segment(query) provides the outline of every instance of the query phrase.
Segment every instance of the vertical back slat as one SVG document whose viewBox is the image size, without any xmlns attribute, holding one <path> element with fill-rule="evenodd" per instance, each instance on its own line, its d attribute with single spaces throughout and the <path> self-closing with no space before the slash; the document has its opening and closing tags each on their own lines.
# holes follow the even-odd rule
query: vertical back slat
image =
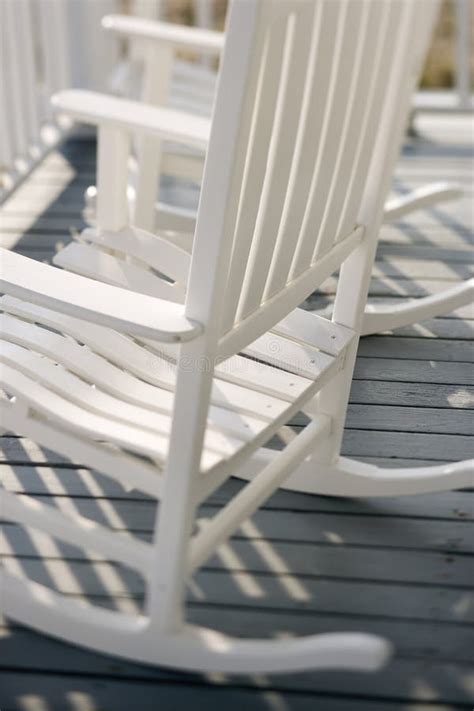
<svg viewBox="0 0 474 711">
<path fill-rule="evenodd" d="M 357 76 L 357 59 L 364 36 L 364 20 L 371 6 L 361 0 L 352 0 L 348 3 L 344 21 L 343 49 L 341 53 L 332 93 L 323 129 L 320 136 L 322 151 L 314 170 L 314 175 L 309 198 L 297 247 L 291 270 L 292 279 L 306 270 L 311 263 L 316 238 L 325 209 L 332 181 L 333 172 L 347 119 L 347 104 L 349 92 L 354 80 Z"/>
<path fill-rule="evenodd" d="M 361 135 L 357 154 L 354 160 L 350 183 L 346 191 L 345 201 L 340 214 L 339 223 L 335 231 L 337 235 L 341 238 L 351 230 L 356 222 L 361 199 L 364 190 L 372 156 L 371 146 L 376 132 L 386 93 L 386 84 L 396 40 L 395 34 L 391 31 L 391 27 L 398 24 L 403 8 L 402 3 L 388 3 L 389 13 L 387 24 L 387 31 L 384 44 L 381 48 L 380 55 L 376 58 L 377 70 L 370 106 Z"/>
<path fill-rule="evenodd" d="M 274 249 L 275 239 L 280 223 L 286 195 L 291 167 L 293 162 L 301 116 L 301 108 L 308 70 L 308 63 L 312 34 L 308 29 L 313 27 L 316 4 L 306 2 L 300 13 L 291 16 L 287 34 L 284 60 L 280 77 L 280 83 L 274 123 L 269 149 L 269 154 L 251 249 L 237 315 L 239 319 L 244 318 L 258 307 L 261 302 Z"/>
<path fill-rule="evenodd" d="M 190 318 L 198 310 L 199 318 L 203 318 L 202 312 L 211 306 L 219 328 L 222 318 L 222 303 L 214 303 L 215 292 L 221 293 L 219 287 L 228 289 L 228 275 L 242 186 L 246 170 L 246 148 L 252 141 L 252 122 L 255 97 L 261 78 L 260 68 L 265 38 L 257 29 L 264 8 L 261 4 L 232 2 L 226 19 L 233 27 L 233 31 L 226 39 L 226 46 L 218 79 L 216 102 L 205 166 L 196 227 L 185 309 Z M 215 282 L 220 282 L 203 303 L 203 274 L 210 274 Z"/>
<path fill-rule="evenodd" d="M 352 167 L 358 146 L 361 129 L 368 106 L 369 93 L 372 83 L 372 78 L 380 71 L 376 60 L 378 47 L 385 38 L 383 20 L 388 14 L 390 7 L 389 3 L 379 2 L 370 7 L 369 15 L 365 18 L 367 24 L 362 34 L 351 91 L 346 108 L 346 122 L 340 142 L 337 159 L 333 173 L 331 188 L 312 259 L 313 262 L 327 252 L 335 242 L 337 237 L 336 230 L 352 173 Z M 350 226 L 348 232 L 352 231 L 354 226 Z"/>
<path fill-rule="evenodd" d="M 242 178 L 240 201 L 233 241 L 233 248 L 228 277 L 226 300 L 223 317 L 223 329 L 231 328 L 235 318 L 256 224 L 267 164 L 280 80 L 280 71 L 284 57 L 285 39 L 288 29 L 288 19 L 290 3 L 283 0 L 276 3 L 265 3 L 263 9 L 265 16 L 265 31 L 261 33 L 259 59 L 254 71 L 258 73 L 258 83 L 255 89 L 253 110 L 249 107 L 252 123 L 249 139 L 245 149 L 246 155 L 245 168 Z"/>
<path fill-rule="evenodd" d="M 298 137 L 282 218 L 276 240 L 275 248 L 264 298 L 269 298 L 281 290 L 287 282 L 307 203 L 312 179 L 320 147 L 319 136 L 326 112 L 326 106 L 333 76 L 337 67 L 339 53 L 342 49 L 341 19 L 345 10 L 344 4 L 339 0 L 329 3 L 318 3 L 317 8 L 318 12 L 311 51 L 308 58 L 311 86 L 301 110 L 303 126 Z M 332 56 L 333 61 L 328 67 L 327 56 Z"/>
</svg>

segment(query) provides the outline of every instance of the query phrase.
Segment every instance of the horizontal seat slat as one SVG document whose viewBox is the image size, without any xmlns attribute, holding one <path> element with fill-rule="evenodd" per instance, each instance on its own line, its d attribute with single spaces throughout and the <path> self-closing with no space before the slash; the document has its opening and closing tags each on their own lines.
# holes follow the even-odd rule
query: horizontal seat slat
<svg viewBox="0 0 474 711">
<path fill-rule="evenodd" d="M 3 386 L 7 394 L 16 396 L 24 405 L 26 418 L 30 410 L 46 422 L 54 422 L 66 432 L 96 441 L 103 440 L 156 460 L 163 467 L 166 460 L 172 413 L 175 364 L 128 337 L 100 326 L 91 325 L 70 317 L 8 297 L 2 297 L 0 304 L 6 312 L 0 318 L 4 342 L 1 357 Z M 337 359 L 302 343 L 271 334 L 268 343 L 256 343 L 256 349 L 267 350 L 276 339 L 283 349 L 277 364 L 295 369 L 295 361 L 300 357 L 318 356 L 320 360 L 311 369 L 311 378 L 302 377 L 247 357 L 234 356 L 233 366 L 238 369 L 240 385 L 223 380 L 217 371 L 212 390 L 220 394 L 225 407 L 210 406 L 200 469 L 213 472 L 201 488 L 201 495 L 207 494 L 230 474 L 229 467 L 266 442 L 321 387 L 325 375 L 337 366 Z M 263 395 L 254 389 L 261 373 L 276 380 L 276 390 L 281 379 L 289 390 L 294 382 L 292 397 L 281 400 Z M 260 411 L 247 416 L 239 406 L 248 398 L 259 403 Z M 123 394 L 134 381 L 139 383 L 138 396 Z M 161 368 L 159 377 L 167 383 L 156 383 L 156 364 Z M 149 383 L 138 380 L 133 370 L 148 378 Z M 146 407 L 136 403 L 145 393 Z M 250 378 L 242 370 L 247 365 Z M 159 405 L 162 396 L 165 404 Z"/>
<path fill-rule="evenodd" d="M 271 329 L 273 333 L 293 339 L 319 349 L 325 353 L 336 356 L 348 345 L 354 336 L 354 332 L 350 329 L 335 323 L 312 312 L 297 307 Z"/>
<path fill-rule="evenodd" d="M 301 394 L 309 386 L 308 377 L 313 377 L 313 373 L 305 376 L 294 372 L 290 362 L 286 363 L 283 370 L 283 361 L 280 368 L 272 367 L 272 363 L 268 355 L 268 348 L 256 342 L 243 351 L 243 355 L 235 355 L 227 359 L 222 363 L 218 362 L 215 367 L 216 378 L 214 383 L 226 382 L 245 387 L 251 387 L 260 394 L 287 401 L 292 401 L 297 394 Z M 163 353 L 175 361 L 176 349 L 167 345 L 159 344 L 143 339 L 149 349 L 157 354 Z"/>
<path fill-rule="evenodd" d="M 157 270 L 173 280 L 183 283 L 187 282 L 190 260 L 189 253 L 157 234 L 153 234 L 138 228 L 129 226 L 124 229 L 116 232 L 102 231 L 92 228 L 85 229 L 80 235 L 80 239 L 94 244 L 98 246 L 106 247 L 138 259 L 145 264 Z"/>
<path fill-rule="evenodd" d="M 66 399 L 57 395 L 12 367 L 2 364 L 1 369 L 2 386 L 8 394 L 15 396 L 28 406 L 41 413 L 47 418 L 65 425 L 69 425 L 81 433 L 98 440 L 104 439 L 147 455 L 161 462 L 165 459 L 168 439 L 162 434 L 151 434 L 121 423 L 113 422 L 89 412 L 83 410 Z"/>
<path fill-rule="evenodd" d="M 334 358 L 310 346 L 287 339 L 275 333 L 266 333 L 244 350 L 249 355 L 261 359 L 266 362 L 306 378 L 313 380 L 319 378 L 322 374 L 333 362 Z"/>
<path fill-rule="evenodd" d="M 146 429 L 152 432 L 161 431 L 169 434 L 171 424 L 172 400 L 168 391 L 154 388 L 154 397 L 157 405 L 163 395 L 168 400 L 168 407 L 155 407 L 154 411 L 127 402 L 122 398 L 112 396 L 95 386 L 100 386 L 100 378 L 94 383 L 94 387 L 48 358 L 40 356 L 37 352 L 3 341 L 0 355 L 0 361 L 15 367 L 25 374 L 78 405 L 86 409 L 114 420 Z M 238 413 L 230 409 L 211 407 L 209 414 L 209 426 L 230 433 L 240 439 L 247 440 L 262 430 L 265 425 L 265 421 Z M 55 361 L 60 362 L 56 357 Z"/>
<path fill-rule="evenodd" d="M 149 456 L 163 467 L 168 451 L 168 433 L 145 431 L 133 425 L 110 421 L 108 417 L 99 416 L 72 403 L 70 399 L 57 395 L 11 366 L 2 364 L 0 369 L 2 384 L 6 392 L 17 397 L 29 407 L 49 420 L 55 421 L 64 427 L 69 428 L 95 440 L 104 440 L 142 455 Z M 202 468 L 218 464 L 221 459 L 229 457 L 242 446 L 242 442 L 213 431 L 207 430 L 201 463 Z"/>
<path fill-rule="evenodd" d="M 173 369 L 165 359 L 156 358 L 145 349 L 141 348 L 130 338 L 116 331 L 92 324 L 77 318 L 58 313 L 52 310 L 11 297 L 1 297 L 0 302 L 0 307 L 7 312 L 28 320 L 42 324 L 77 339 L 81 343 L 86 344 L 99 354 L 147 381 L 165 387 L 172 388 L 175 380 Z"/>
<path fill-rule="evenodd" d="M 116 393 L 119 381 L 123 383 L 123 389 L 130 395 L 122 395 L 126 398 L 134 395 L 135 399 L 148 406 L 153 402 L 153 391 L 150 386 L 158 386 L 169 390 L 173 390 L 176 377 L 176 367 L 174 363 L 147 350 L 129 338 L 112 330 L 104 329 L 61 314 L 8 297 L 1 297 L 0 306 L 5 311 L 30 321 L 35 321 L 60 331 L 88 345 L 95 353 L 88 351 L 89 367 L 96 367 L 98 355 L 103 356 L 100 373 L 107 371 L 101 384 Z M 286 399 L 273 396 L 224 380 L 214 380 L 212 395 L 212 404 L 224 407 L 230 407 L 244 414 L 256 415 L 264 419 L 270 419 L 286 407 Z M 56 343 L 55 348 L 60 347 L 71 368 L 81 374 L 77 369 L 86 364 L 85 356 L 79 361 L 72 351 L 73 343 Z M 245 373 L 247 366 L 256 381 L 254 364 L 247 359 L 241 359 L 245 362 L 235 369 L 237 373 Z M 22 336 L 31 340 L 35 334 L 31 330 Z M 264 366 L 259 371 L 262 380 Z M 248 383 L 253 384 L 253 379 L 248 378 Z M 34 347 L 38 348 L 37 340 Z"/>
<path fill-rule="evenodd" d="M 135 264 L 129 263 L 94 246 L 76 243 L 70 243 L 54 256 L 53 261 L 55 265 L 69 271 L 104 283 L 129 289 L 133 292 L 168 300 L 178 304 L 183 302 L 183 290 L 176 285 L 166 281 L 149 271 Z"/>
<path fill-rule="evenodd" d="M 25 415 L 23 404 L 0 398 L 0 417 L 12 430 L 32 439 L 38 444 L 72 461 L 99 471 L 115 480 L 119 481 L 126 489 L 131 488 L 130 474 L 133 470 L 133 487 L 155 498 L 160 496 L 162 483 L 162 471 L 156 464 L 135 456 L 118 448 L 84 437 L 78 432 L 72 432 L 62 427 L 56 422 L 49 422 L 33 416 Z"/>
<path fill-rule="evenodd" d="M 306 323 L 304 312 L 299 318 L 291 315 L 275 328 L 271 344 L 267 333 L 244 350 L 244 355 L 251 357 L 243 359 L 239 354 L 227 359 L 224 364 L 216 366 L 216 372 L 223 380 L 246 386 L 251 383 L 258 391 L 290 401 L 310 384 L 302 379 L 319 377 L 322 371 L 331 364 L 330 358 L 319 352 L 318 339 L 321 338 L 322 348 L 325 352 L 337 355 L 348 339 L 340 333 L 343 329 L 320 317 L 321 325 L 314 323 L 315 315 L 308 315 Z M 99 234 L 96 230 L 85 230 L 81 236 L 87 238 L 91 235 L 94 243 L 100 244 L 104 234 L 106 247 L 114 247 L 117 243 L 119 249 L 129 249 L 129 242 L 133 243 L 133 256 L 144 260 L 150 250 L 155 257 L 152 263 L 156 265 L 157 253 L 161 256 L 161 247 L 166 243 L 164 264 L 169 263 L 176 253 L 178 259 L 183 258 L 182 267 L 189 255 L 179 247 L 162 239 L 156 252 L 152 249 L 154 236 L 145 231 L 129 228 L 116 233 L 107 232 Z M 159 355 L 164 354 L 172 360 L 176 359 L 176 345 L 159 343 L 143 338 L 148 348 Z M 54 260 L 58 265 L 73 269 L 77 267 L 68 257 L 69 244 Z M 124 268 L 122 286 L 133 288 L 132 281 L 139 282 L 140 277 L 130 273 L 131 279 L 127 284 L 127 273 Z M 96 272 L 86 274 L 100 280 L 107 280 L 107 273 L 101 266 Z M 308 331 L 314 345 L 314 349 L 308 349 L 304 342 L 304 331 Z M 287 335 L 300 341 L 300 345 L 288 341 Z M 269 369 L 266 364 L 271 364 L 282 370 Z M 168 269 L 163 267 L 163 271 L 168 276 L 172 276 Z M 142 241 L 146 243 L 145 249 L 141 249 Z M 259 364 L 255 358 L 264 362 Z M 316 333 L 311 333 L 312 327 Z M 332 342 L 333 337 L 338 340 Z"/>
</svg>

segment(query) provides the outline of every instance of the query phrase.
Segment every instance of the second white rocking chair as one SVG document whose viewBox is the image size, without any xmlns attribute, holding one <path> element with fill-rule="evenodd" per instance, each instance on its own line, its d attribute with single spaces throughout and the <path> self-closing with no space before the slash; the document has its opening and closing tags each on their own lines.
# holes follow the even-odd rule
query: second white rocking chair
<svg viewBox="0 0 474 711">
<path fill-rule="evenodd" d="M 208 138 L 205 121 L 198 118 L 202 135 L 207 134 L 204 141 L 193 141 L 195 123 L 193 113 L 207 117 L 211 114 L 215 90 L 215 73 L 208 67 L 195 67 L 176 60 L 178 50 L 196 51 L 207 56 L 217 57 L 224 51 L 225 33 L 122 15 L 111 15 L 103 18 L 102 23 L 105 30 L 127 38 L 142 57 L 142 81 L 135 77 L 135 82 L 141 85 L 140 102 L 148 105 L 177 107 L 188 112 L 187 129 L 189 133 L 186 150 L 182 145 L 161 142 L 154 136 L 143 136 L 138 143 L 138 155 L 131 161 L 129 179 L 129 203 L 134 225 L 152 232 L 159 230 L 162 235 L 177 230 L 192 235 L 195 230 L 195 213 L 156 201 L 160 172 L 199 182 L 202 176 L 202 169 Z M 474 279 L 444 290 L 440 294 L 423 296 L 414 300 L 405 299 L 395 306 L 391 304 L 366 304 L 361 336 L 390 330 L 442 315 L 472 302 L 474 295 Z M 390 223 L 418 210 L 461 197 L 463 193 L 462 187 L 451 183 L 440 182 L 421 186 L 405 195 L 392 198 L 385 202 L 383 223 Z M 66 246 L 56 262 L 65 268 L 81 273 L 84 267 L 84 252 Z M 94 221 L 97 202 L 97 188 L 91 185 L 86 192 L 86 219 Z M 56 104 L 75 114 L 73 94 L 56 97 Z M 190 251 L 191 243 L 185 240 L 183 244 Z"/>
<path fill-rule="evenodd" d="M 248 673 L 293 671 L 311 668 L 377 669 L 386 661 L 391 646 L 382 639 L 361 633 L 337 633 L 282 640 L 236 639 L 186 623 L 184 597 L 187 578 L 282 484 L 308 463 L 318 483 L 330 489 L 345 477 L 356 492 L 375 486 L 382 493 L 396 489 L 394 480 L 341 461 L 339 453 L 349 392 L 384 199 L 398 150 L 410 95 L 436 13 L 437 3 L 291 0 L 262 0 L 231 5 L 184 307 L 172 299 L 183 265 L 170 259 L 176 286 L 129 262 L 141 288 L 134 291 L 72 274 L 2 250 L 2 383 L 2 425 L 161 500 L 152 543 L 125 538 L 76 514 L 67 515 L 29 498 L 2 491 L 2 516 L 79 546 L 91 548 L 141 573 L 146 583 L 146 609 L 141 617 L 83 606 L 35 582 L 4 571 L 0 580 L 5 614 L 41 630 L 106 653 L 184 669 Z M 83 93 L 83 115 L 99 125 L 99 224 L 96 238 L 104 247 L 133 255 L 138 249 L 154 267 L 154 239 L 127 227 L 126 194 L 130 120 L 125 113 L 104 112 L 100 97 Z M 203 527 L 195 527 L 198 505 L 236 471 L 253 469 L 259 473 Z M 341 265 L 333 322 L 293 309 Z M 455 469 L 403 475 L 403 485 L 412 490 L 469 483 L 467 464 Z M 141 112 L 141 132 L 179 139 L 181 116 Z M 312 422 L 279 453 L 263 447 L 300 409 L 308 413 Z M 241 350 L 268 356 L 266 364 L 238 354 Z M 316 169 L 308 145 L 321 147 Z M 105 267 L 107 251 L 97 254 Z"/>
</svg>

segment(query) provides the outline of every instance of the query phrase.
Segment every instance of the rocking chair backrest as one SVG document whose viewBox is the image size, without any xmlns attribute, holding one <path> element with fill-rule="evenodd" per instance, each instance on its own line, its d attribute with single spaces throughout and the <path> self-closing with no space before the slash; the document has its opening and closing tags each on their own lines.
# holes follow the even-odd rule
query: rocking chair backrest
<svg viewBox="0 0 474 711">
<path fill-rule="evenodd" d="M 363 215 L 365 228 L 372 218 L 365 208 L 370 173 L 387 156 L 373 154 L 379 132 L 393 111 L 406 112 L 397 102 L 397 86 L 417 68 L 437 7 L 437 2 L 341 0 L 238 0 L 229 9 L 226 39 L 200 202 L 186 309 L 189 315 L 207 322 L 218 319 L 218 340 L 241 334 L 233 343 L 235 352 L 284 317 L 337 268 L 357 245 L 364 231 L 355 227 Z M 414 43 L 412 34 L 415 24 L 420 31 Z"/>
</svg>

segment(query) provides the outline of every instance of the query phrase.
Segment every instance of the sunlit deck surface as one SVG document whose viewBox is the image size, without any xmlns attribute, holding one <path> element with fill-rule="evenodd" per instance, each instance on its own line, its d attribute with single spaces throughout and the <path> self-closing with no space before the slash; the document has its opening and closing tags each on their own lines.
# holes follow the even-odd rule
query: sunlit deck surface
<svg viewBox="0 0 474 711">
<path fill-rule="evenodd" d="M 138 665 L 62 643 L 2 618 L 0 642 L 0 711 L 166 711 L 238 709 L 276 711 L 371 711 L 471 709 L 474 690 L 473 491 L 383 500 L 344 500 L 278 492 L 198 574 L 189 591 L 191 619 L 239 635 L 301 634 L 315 631 L 360 630 L 384 635 L 394 643 L 397 653 L 383 672 L 374 675 L 336 672 L 248 678 L 191 675 Z M 473 310 L 466 307 L 444 317 L 361 341 L 343 449 L 347 455 L 392 465 L 437 463 L 473 456 L 473 318 Z M 407 140 L 393 186 L 399 192 L 431 181 L 456 180 L 468 191 L 462 200 L 413 215 L 410 219 L 383 229 L 371 286 L 372 297 L 395 299 L 424 295 L 462 279 L 472 273 L 472 126 L 465 117 L 422 118 L 418 138 Z M 3 436 L 1 479 L 7 489 L 30 494 L 65 510 L 74 509 L 104 524 L 147 538 L 151 530 L 155 504 L 137 491 L 126 491 L 105 477 L 75 465 L 23 438 Z M 48 261 L 56 248 L 70 241 L 71 232 L 82 228 L 81 210 L 84 189 L 94 181 L 95 142 L 72 140 L 48 156 L 6 204 L 1 221 L 1 243 L 31 257 Z M 140 609 L 143 589 L 138 577 L 97 558 L 84 559 L 84 552 L 5 522 L 1 547 L 5 565 L 69 595 L 126 611 Z M 207 503 L 202 515 L 211 514 L 242 484 L 234 478 Z M 334 280 L 311 300 L 311 308 L 326 307 L 334 290 Z M 167 185 L 177 201 L 193 202 L 195 193 Z"/>
</svg>

